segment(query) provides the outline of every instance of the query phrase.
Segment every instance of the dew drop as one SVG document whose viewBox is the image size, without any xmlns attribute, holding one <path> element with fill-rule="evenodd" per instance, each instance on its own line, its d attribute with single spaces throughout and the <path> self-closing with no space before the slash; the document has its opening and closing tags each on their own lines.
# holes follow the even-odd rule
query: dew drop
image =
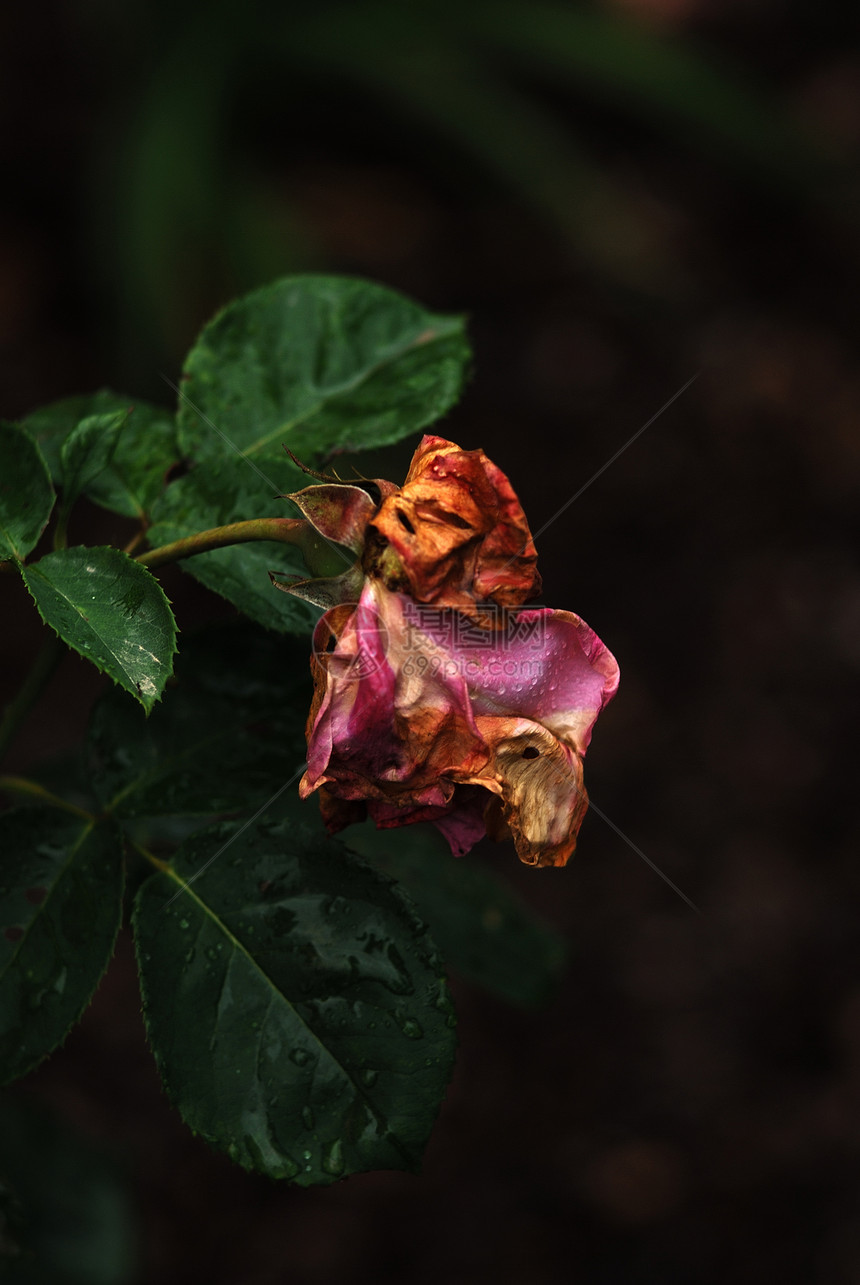
<svg viewBox="0 0 860 1285">
<path fill-rule="evenodd" d="M 301 1116 L 304 1127 L 310 1131 L 314 1125 L 314 1119 L 312 1110 L 307 1106 L 303 1106 L 301 1112 Z"/>
<path fill-rule="evenodd" d="M 189 926 L 189 921 L 184 918 L 180 920 L 179 925 L 180 929 L 187 930 Z"/>
<path fill-rule="evenodd" d="M 377 1081 L 378 1077 L 378 1072 L 372 1068 L 366 1068 L 361 1073 L 360 1077 L 363 1084 L 367 1087 L 373 1087 Z"/>
<path fill-rule="evenodd" d="M 299 1067 L 305 1066 L 310 1061 L 310 1054 L 302 1048 L 298 1047 L 290 1051 L 289 1056 L 292 1062 Z"/>
<path fill-rule="evenodd" d="M 326 1150 L 323 1156 L 322 1163 L 322 1167 L 325 1172 L 332 1175 L 340 1175 L 344 1170 L 343 1147 L 341 1139 L 335 1139 Z"/>
<path fill-rule="evenodd" d="M 419 1023 L 411 1018 L 406 1018 L 401 1023 L 401 1028 L 404 1035 L 411 1039 L 419 1039 L 423 1037 L 423 1030 Z"/>
</svg>

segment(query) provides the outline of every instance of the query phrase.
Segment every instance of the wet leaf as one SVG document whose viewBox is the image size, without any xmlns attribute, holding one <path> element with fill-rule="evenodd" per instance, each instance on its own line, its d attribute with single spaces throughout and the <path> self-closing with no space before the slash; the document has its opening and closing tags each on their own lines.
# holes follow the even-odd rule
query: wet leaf
<svg viewBox="0 0 860 1285">
<path fill-rule="evenodd" d="M 350 849 L 361 854 L 374 868 L 398 880 L 429 924 L 446 964 L 467 979 L 481 985 L 509 1001 L 522 1006 L 535 1006 L 547 1000 L 563 966 L 566 950 L 563 938 L 520 899 L 515 892 L 472 857 L 455 858 L 443 837 L 430 824 L 417 824 L 397 829 L 379 830 L 369 822 L 349 827 L 340 837 Z"/>
<path fill-rule="evenodd" d="M 265 470 L 267 461 L 283 461 L 285 445 L 307 464 L 334 452 L 366 449 L 399 440 L 437 419 L 453 405 L 461 391 L 470 355 L 462 317 L 433 314 L 397 292 L 360 279 L 309 275 L 283 278 L 230 304 L 205 327 L 186 360 L 178 420 L 181 448 L 194 459 L 224 459 L 226 443 Z"/>
<path fill-rule="evenodd" d="M 347 1174 L 381 1168 L 416 1169 L 441 1102 L 454 1057 L 453 1011 L 438 957 L 426 929 L 394 885 L 296 819 L 292 809 L 285 818 L 272 811 L 248 828 L 234 823 L 213 826 L 188 838 L 173 863 L 173 873 L 155 873 L 138 892 L 134 922 L 148 1034 L 167 1090 L 191 1128 L 246 1168 L 307 1185 L 330 1183 Z"/>
<path fill-rule="evenodd" d="M 82 420 L 63 443 L 61 448 L 63 499 L 64 508 L 69 509 L 77 498 L 103 473 L 110 463 L 129 414 L 126 410 L 89 416 Z"/>
<path fill-rule="evenodd" d="M 4 1083 L 27 1073 L 60 1044 L 86 1007 L 109 960 L 121 919 L 123 878 L 122 841 L 114 824 L 41 809 L 21 808 L 0 816 L 0 846 L 3 856 L 0 884 L 0 1081 Z"/>
<path fill-rule="evenodd" d="M 13 425 L 0 422 L 0 559 L 11 557 L 21 560 L 35 546 L 50 516 L 55 500 L 54 492 L 45 462 L 37 446 L 26 432 Z"/>
<path fill-rule="evenodd" d="M 305 752 L 304 724 L 312 690 L 306 647 L 266 633 L 246 622 L 210 629 L 185 641 L 176 663 L 176 676 L 164 699 L 148 718 L 116 689 L 107 691 L 93 710 L 87 744 L 88 775 L 101 805 L 122 819 L 168 816 L 208 816 L 261 804 L 303 767 Z"/>
<path fill-rule="evenodd" d="M 88 483 L 84 492 L 94 503 L 125 516 L 142 518 L 148 514 L 165 486 L 166 474 L 179 457 L 174 416 L 171 412 L 144 401 L 115 393 L 110 390 L 101 390 L 95 394 L 69 397 L 33 412 L 23 421 L 23 425 L 42 449 L 52 477 L 59 484 L 63 478 L 62 450 L 64 444 L 82 420 L 94 415 L 127 412 L 129 416 L 109 465 Z"/>
<path fill-rule="evenodd" d="M 170 674 L 176 646 L 176 629 L 169 603 L 156 579 L 143 567 L 118 550 L 110 547 L 90 548 L 79 546 L 50 553 L 35 563 L 21 568 L 22 575 L 43 619 L 63 640 L 140 701 L 148 712 L 158 699 Z"/>
</svg>

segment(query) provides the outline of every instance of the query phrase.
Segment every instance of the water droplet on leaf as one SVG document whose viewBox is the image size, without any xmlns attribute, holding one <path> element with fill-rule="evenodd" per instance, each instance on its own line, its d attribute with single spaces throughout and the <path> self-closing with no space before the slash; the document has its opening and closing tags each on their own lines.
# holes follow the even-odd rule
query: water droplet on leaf
<svg viewBox="0 0 860 1285">
<path fill-rule="evenodd" d="M 344 1170 L 343 1147 L 341 1139 L 335 1139 L 329 1146 L 324 1154 L 322 1161 L 322 1167 L 325 1172 L 332 1175 L 340 1175 Z"/>
</svg>

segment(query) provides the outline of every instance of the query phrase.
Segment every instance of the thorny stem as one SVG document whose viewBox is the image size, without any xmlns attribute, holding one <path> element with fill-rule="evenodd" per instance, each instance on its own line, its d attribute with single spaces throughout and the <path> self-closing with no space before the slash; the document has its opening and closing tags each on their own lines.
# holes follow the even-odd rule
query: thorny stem
<svg viewBox="0 0 860 1285">
<path fill-rule="evenodd" d="M 264 540 L 285 542 L 303 548 L 308 537 L 309 524 L 303 519 L 288 519 L 271 518 L 242 521 L 200 532 L 139 555 L 135 560 L 151 569 L 201 553 L 239 543 Z"/>
<path fill-rule="evenodd" d="M 17 694 L 8 704 L 0 721 L 0 759 L 4 755 L 26 717 L 41 695 L 45 687 L 52 676 L 65 651 L 64 645 L 58 637 L 52 634 L 46 640 L 25 680 Z"/>
</svg>

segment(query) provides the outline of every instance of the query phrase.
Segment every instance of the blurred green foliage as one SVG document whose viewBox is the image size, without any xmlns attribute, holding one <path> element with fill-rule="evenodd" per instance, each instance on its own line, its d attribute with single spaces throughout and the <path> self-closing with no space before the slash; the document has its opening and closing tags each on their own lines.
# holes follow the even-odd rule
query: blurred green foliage
<svg viewBox="0 0 860 1285">
<path fill-rule="evenodd" d="M 553 0 L 329 0 L 313 5 L 257 0 L 249 5 L 101 6 L 90 9 L 94 37 L 124 49 L 122 78 L 115 75 L 115 110 L 97 139 L 91 196 L 94 248 L 105 282 L 121 297 L 133 374 L 144 344 L 147 366 L 181 352 L 202 318 L 226 298 L 282 273 L 330 265 L 290 187 L 292 166 L 310 155 L 416 159 L 450 189 L 508 192 L 538 215 L 569 248 L 577 264 L 614 286 L 655 297 L 683 292 L 668 231 L 642 214 L 642 199 L 601 147 L 601 128 L 620 122 L 635 140 L 644 132 L 681 161 L 704 153 L 739 182 L 786 199 L 836 204 L 838 169 L 774 95 L 693 45 L 598 8 Z"/>
</svg>

